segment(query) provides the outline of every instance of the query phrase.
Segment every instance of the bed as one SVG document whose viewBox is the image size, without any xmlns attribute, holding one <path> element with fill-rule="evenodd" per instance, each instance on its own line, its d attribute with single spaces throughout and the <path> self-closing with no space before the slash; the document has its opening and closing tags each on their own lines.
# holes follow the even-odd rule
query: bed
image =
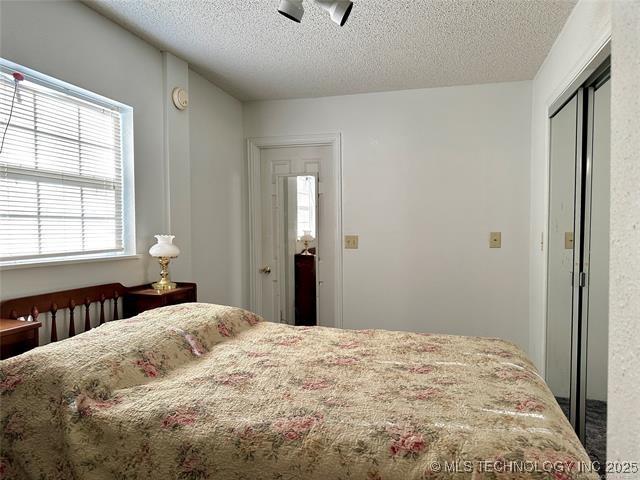
<svg viewBox="0 0 640 480">
<path fill-rule="evenodd" d="M 524 354 L 514 345 L 498 339 L 370 330 L 345 330 L 270 323 L 243 309 L 191 302 L 148 311 L 133 318 L 106 323 L 73 338 L 46 345 L 0 363 L 2 441 L 0 470 L 3 478 L 30 479 L 348 479 L 381 480 L 484 478 L 596 479 L 585 452 L 546 385 Z"/>
</svg>

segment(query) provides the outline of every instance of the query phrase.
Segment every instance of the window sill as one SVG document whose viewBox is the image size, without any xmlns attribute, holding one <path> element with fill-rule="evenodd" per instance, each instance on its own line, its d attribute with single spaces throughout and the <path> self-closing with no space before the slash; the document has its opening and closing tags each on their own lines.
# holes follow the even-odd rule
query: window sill
<svg viewBox="0 0 640 480">
<path fill-rule="evenodd" d="M 77 264 L 115 261 L 134 260 L 139 260 L 144 256 L 140 254 L 124 254 L 122 255 L 101 255 L 77 257 L 58 258 L 47 260 L 41 259 L 33 261 L 27 261 L 19 263 L 0 263 L 0 271 L 14 270 L 19 269 L 44 267 L 63 266 Z"/>
</svg>

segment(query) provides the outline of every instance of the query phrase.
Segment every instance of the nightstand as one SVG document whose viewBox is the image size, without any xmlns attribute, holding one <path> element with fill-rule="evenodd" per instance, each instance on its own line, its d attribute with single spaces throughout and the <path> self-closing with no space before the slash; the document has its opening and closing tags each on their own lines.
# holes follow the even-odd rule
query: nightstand
<svg viewBox="0 0 640 480">
<path fill-rule="evenodd" d="M 124 296 L 123 301 L 124 318 L 130 318 L 144 311 L 164 306 L 197 301 L 197 285 L 194 283 L 185 283 L 177 283 L 176 288 L 168 291 L 158 291 L 154 289 L 149 285 L 145 285 L 131 288 Z"/>
<path fill-rule="evenodd" d="M 36 347 L 39 345 L 39 329 L 42 324 L 36 321 L 31 321 L 4 319 L 0 319 L 0 359 L 5 359 L 23 353 Z"/>
</svg>

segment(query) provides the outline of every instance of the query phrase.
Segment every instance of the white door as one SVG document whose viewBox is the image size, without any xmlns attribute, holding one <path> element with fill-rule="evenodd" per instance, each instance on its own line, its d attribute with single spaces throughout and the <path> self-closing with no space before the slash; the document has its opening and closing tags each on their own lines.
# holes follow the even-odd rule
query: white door
<svg viewBox="0 0 640 480">
<path fill-rule="evenodd" d="M 293 280 L 293 253 L 291 244 L 301 237 L 287 212 L 292 207 L 286 202 L 287 194 L 291 194 L 292 177 L 305 178 L 315 184 L 313 190 L 316 194 L 316 221 L 313 245 L 316 249 L 316 266 L 317 324 L 327 326 L 335 326 L 337 322 L 333 318 L 335 310 L 335 241 L 338 219 L 334 218 L 336 209 L 336 194 L 333 179 L 332 147 L 328 146 L 302 146 L 294 147 L 264 148 L 260 150 L 261 182 L 261 210 L 262 222 L 261 243 L 262 247 L 261 260 L 262 316 L 271 321 L 293 324 L 292 305 Z"/>
</svg>

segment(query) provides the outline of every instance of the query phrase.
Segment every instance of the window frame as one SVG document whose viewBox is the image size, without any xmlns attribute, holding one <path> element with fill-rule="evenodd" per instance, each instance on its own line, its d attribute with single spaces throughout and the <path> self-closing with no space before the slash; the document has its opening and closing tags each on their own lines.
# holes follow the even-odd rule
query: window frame
<svg viewBox="0 0 640 480">
<path fill-rule="evenodd" d="M 0 57 L 0 70 L 7 72 L 17 71 L 23 74 L 28 81 L 101 107 L 118 110 L 120 114 L 121 132 L 122 190 L 122 251 L 99 252 L 63 253 L 57 255 L 37 256 L 26 258 L 0 260 L 0 270 L 47 265 L 75 263 L 136 258 L 135 203 L 134 155 L 133 142 L 133 107 L 60 80 Z"/>
</svg>

